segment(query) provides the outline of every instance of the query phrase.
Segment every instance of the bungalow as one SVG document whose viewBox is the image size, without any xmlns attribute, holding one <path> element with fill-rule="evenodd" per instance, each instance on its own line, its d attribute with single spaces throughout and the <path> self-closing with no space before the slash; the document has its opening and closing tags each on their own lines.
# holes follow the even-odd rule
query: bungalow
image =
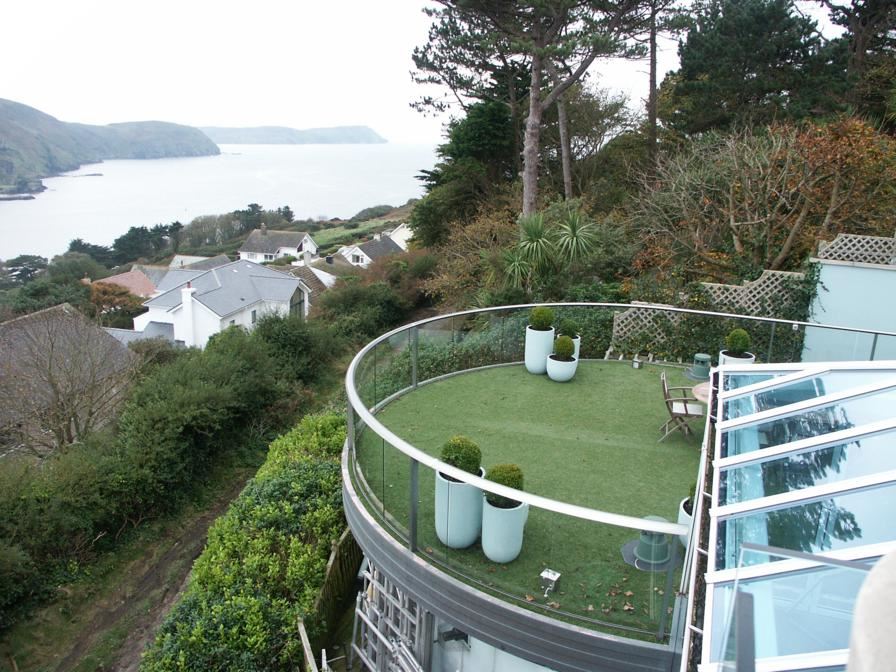
<svg viewBox="0 0 896 672">
<path fill-rule="evenodd" d="M 313 257 L 317 256 L 318 246 L 307 232 L 300 232 L 268 230 L 263 223 L 261 228 L 252 231 L 247 239 L 238 251 L 239 259 L 257 262 L 257 263 L 268 262 L 287 256 L 302 257 L 304 252 L 308 252 Z"/>
<path fill-rule="evenodd" d="M 339 253 L 348 260 L 351 264 L 362 268 L 366 268 L 374 261 L 382 257 L 402 252 L 402 248 L 393 240 L 389 237 L 376 233 L 374 239 L 362 244 L 345 246 L 340 249 Z"/>
<path fill-rule="evenodd" d="M 284 315 L 292 313 L 307 316 L 310 289 L 302 280 L 248 261 L 236 261 L 198 274 L 144 303 L 149 311 L 134 318 L 135 331 L 152 333 L 171 332 L 174 341 L 189 346 L 204 347 L 211 336 L 233 325 L 240 325 L 250 329 L 264 315 L 274 313 Z"/>
<path fill-rule="evenodd" d="M 393 230 L 385 233 L 386 235 L 402 248 L 402 250 L 407 251 L 409 246 L 409 242 L 413 236 L 413 231 L 410 227 L 409 223 L 403 222 Z"/>
</svg>

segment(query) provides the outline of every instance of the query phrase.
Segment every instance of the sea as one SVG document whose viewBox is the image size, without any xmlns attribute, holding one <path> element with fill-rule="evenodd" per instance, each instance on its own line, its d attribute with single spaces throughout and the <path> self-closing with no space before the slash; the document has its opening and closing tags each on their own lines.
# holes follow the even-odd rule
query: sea
<svg viewBox="0 0 896 672">
<path fill-rule="evenodd" d="M 113 160 L 83 166 L 74 172 L 43 180 L 47 189 L 32 200 L 0 201 L 0 260 L 33 253 L 48 258 L 66 251 L 71 240 L 77 237 L 94 244 L 109 245 L 132 226 L 150 226 L 178 221 L 186 224 L 199 215 L 226 213 L 257 202 L 266 210 L 289 205 L 296 219 L 349 218 L 366 207 L 383 204 L 399 206 L 424 193 L 417 175 L 434 167 L 436 146 L 388 143 L 363 145 L 221 145 L 219 156 L 144 160 Z"/>
</svg>

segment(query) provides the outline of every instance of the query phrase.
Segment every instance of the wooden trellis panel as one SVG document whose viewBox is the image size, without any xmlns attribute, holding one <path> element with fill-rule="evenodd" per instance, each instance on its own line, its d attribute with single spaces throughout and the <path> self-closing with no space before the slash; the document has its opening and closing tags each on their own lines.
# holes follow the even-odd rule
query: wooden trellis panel
<svg viewBox="0 0 896 672">
<path fill-rule="evenodd" d="M 818 258 L 827 260 L 889 265 L 896 263 L 896 238 L 886 237 L 867 236 L 841 233 L 832 242 L 820 246 Z"/>
<path fill-rule="evenodd" d="M 758 279 L 739 285 L 730 285 L 714 283 L 702 283 L 714 303 L 719 309 L 740 314 L 768 316 L 768 306 L 772 305 L 772 300 L 787 291 L 787 282 L 801 279 L 803 274 L 790 272 L 765 270 Z M 649 334 L 655 344 L 663 342 L 661 324 L 671 322 L 674 326 L 680 319 L 680 314 L 674 312 L 634 307 L 614 315 L 613 332 L 610 350 L 619 350 L 619 344 L 643 334 Z"/>
</svg>

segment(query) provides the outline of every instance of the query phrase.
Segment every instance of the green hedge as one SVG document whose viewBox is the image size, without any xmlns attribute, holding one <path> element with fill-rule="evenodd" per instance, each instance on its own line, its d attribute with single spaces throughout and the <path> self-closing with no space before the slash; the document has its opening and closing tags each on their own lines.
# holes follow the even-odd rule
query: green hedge
<svg viewBox="0 0 896 672">
<path fill-rule="evenodd" d="M 328 414 L 305 417 L 298 427 L 272 443 L 267 461 L 228 511 L 210 530 L 207 547 L 195 564 L 187 592 L 172 611 L 144 656 L 141 671 L 150 672 L 226 669 L 231 670 L 299 670 L 303 658 L 296 620 L 303 618 L 313 635 L 319 627 L 311 610 L 322 584 L 331 547 L 346 526 L 341 505 L 341 476 L 338 458 L 346 436 L 342 415 Z"/>
</svg>

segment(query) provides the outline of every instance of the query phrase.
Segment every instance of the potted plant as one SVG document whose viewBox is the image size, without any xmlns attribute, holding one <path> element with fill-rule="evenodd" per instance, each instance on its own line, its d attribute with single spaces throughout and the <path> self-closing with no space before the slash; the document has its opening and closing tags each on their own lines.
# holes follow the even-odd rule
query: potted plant
<svg viewBox="0 0 896 672">
<path fill-rule="evenodd" d="M 755 355 L 747 350 L 751 345 L 751 339 L 747 331 L 741 328 L 735 328 L 725 337 L 726 349 L 719 352 L 719 365 L 729 363 L 734 364 L 738 363 L 742 364 L 753 363 L 755 360 Z"/>
<path fill-rule="evenodd" d="M 475 543 L 480 534 L 482 518 L 482 491 L 478 487 L 461 482 L 437 471 L 435 478 L 435 525 L 438 538 L 444 544 L 452 548 L 465 548 Z M 481 466 L 481 452 L 476 443 L 464 436 L 454 436 L 446 442 L 442 448 L 440 457 L 441 461 L 469 473 L 484 477 L 485 473 Z"/>
<path fill-rule="evenodd" d="M 574 319 L 566 318 L 560 321 L 557 331 L 557 336 L 567 336 L 572 339 L 574 346 L 574 352 L 573 356 L 578 360 L 580 357 L 581 335 L 578 323 Z"/>
<path fill-rule="evenodd" d="M 545 374 L 547 356 L 551 354 L 554 338 L 554 329 L 552 325 L 554 320 L 554 311 L 544 306 L 534 307 L 530 312 L 529 323 L 526 329 L 525 350 L 525 365 L 528 372 L 535 374 Z"/>
<path fill-rule="evenodd" d="M 564 335 L 558 337 L 554 344 L 554 350 L 553 354 L 549 355 L 546 362 L 546 370 L 550 379 L 557 382 L 566 382 L 570 380 L 574 377 L 578 364 L 578 360 L 574 355 L 574 345 L 572 339 L 568 336 Z"/>
<path fill-rule="evenodd" d="M 698 483 L 694 482 L 691 487 L 689 496 L 681 500 L 679 507 L 677 522 L 681 525 L 686 525 L 690 530 L 692 526 L 695 499 L 694 499 Z M 681 542 L 686 548 L 689 540 L 690 533 L 678 536 Z"/>
<path fill-rule="evenodd" d="M 488 492 L 484 496 L 482 516 L 482 547 L 487 559 L 497 563 L 508 563 L 517 558 L 521 550 L 524 530 L 528 515 L 528 504 Z M 490 469 L 487 478 L 496 483 L 519 490 L 523 490 L 523 474 L 519 466 L 512 464 L 498 464 Z"/>
</svg>

